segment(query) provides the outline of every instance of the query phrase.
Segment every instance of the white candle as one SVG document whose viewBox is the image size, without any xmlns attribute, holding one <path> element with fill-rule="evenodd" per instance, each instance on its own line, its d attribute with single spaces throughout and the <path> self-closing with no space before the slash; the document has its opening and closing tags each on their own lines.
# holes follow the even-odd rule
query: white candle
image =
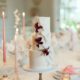
<svg viewBox="0 0 80 80">
<path fill-rule="evenodd" d="M 6 63 L 6 39 L 5 26 L 5 14 L 6 13 L 2 12 L 2 27 L 3 31 L 2 29 L 3 37 L 2 35 L 3 39 L 3 62 Z"/>
<path fill-rule="evenodd" d="M 17 28 L 16 27 L 15 38 L 15 42 L 16 42 L 18 34 L 19 29 Z"/>
<path fill-rule="evenodd" d="M 25 16 L 25 12 L 23 12 L 22 15 L 23 19 L 22 17 L 22 29 L 23 27 L 22 32 L 24 37 L 25 37 L 26 31 L 26 25 Z"/>
<path fill-rule="evenodd" d="M 19 29 L 17 28 L 16 27 L 15 38 L 14 36 L 15 47 L 15 72 L 16 76 L 15 74 L 17 80 L 19 80 L 18 67 L 17 59 L 17 55 L 16 54 L 17 54 L 16 50 L 17 46 L 16 46 L 18 34 Z"/>
</svg>

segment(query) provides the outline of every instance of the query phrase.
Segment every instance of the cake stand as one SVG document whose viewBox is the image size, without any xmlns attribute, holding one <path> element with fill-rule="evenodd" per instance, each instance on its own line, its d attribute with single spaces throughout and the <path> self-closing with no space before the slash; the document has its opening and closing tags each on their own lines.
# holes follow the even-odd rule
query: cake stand
<svg viewBox="0 0 80 80">
<path fill-rule="evenodd" d="M 23 68 L 24 70 L 24 71 L 37 73 L 39 74 L 39 80 L 42 80 L 42 73 L 49 72 L 47 73 L 52 72 L 56 69 L 52 68 L 44 69 L 38 70 L 40 69 L 35 69 L 25 68 L 27 69 Z"/>
</svg>

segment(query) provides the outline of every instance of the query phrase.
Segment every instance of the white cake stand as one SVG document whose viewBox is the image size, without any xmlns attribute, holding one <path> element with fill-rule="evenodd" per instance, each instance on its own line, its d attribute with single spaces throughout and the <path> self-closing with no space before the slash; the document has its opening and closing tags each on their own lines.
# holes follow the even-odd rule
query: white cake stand
<svg viewBox="0 0 80 80">
<path fill-rule="evenodd" d="M 23 67 L 24 71 L 25 71 L 37 73 L 39 74 L 39 80 L 42 80 L 42 73 L 49 72 L 47 73 L 52 72 L 54 71 L 54 68 L 42 69 L 41 70 L 37 69 L 29 69 L 31 68 L 24 69 Z"/>
</svg>

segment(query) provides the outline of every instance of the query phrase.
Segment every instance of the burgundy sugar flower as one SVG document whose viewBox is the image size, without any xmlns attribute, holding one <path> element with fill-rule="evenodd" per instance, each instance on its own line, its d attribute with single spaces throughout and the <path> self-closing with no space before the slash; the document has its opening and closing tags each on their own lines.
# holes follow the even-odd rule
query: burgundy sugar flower
<svg viewBox="0 0 80 80">
<path fill-rule="evenodd" d="M 49 56 L 49 50 L 48 52 L 49 48 L 47 48 L 42 50 L 43 54 L 47 56 L 48 54 Z"/>
<path fill-rule="evenodd" d="M 43 28 L 40 24 L 40 27 L 38 21 L 35 25 L 35 29 L 37 30 L 34 31 L 39 32 L 38 30 Z"/>
<path fill-rule="evenodd" d="M 37 46 L 38 48 L 40 44 L 43 44 L 42 39 L 42 37 L 39 37 L 35 39 L 36 44 L 37 42 Z"/>
</svg>

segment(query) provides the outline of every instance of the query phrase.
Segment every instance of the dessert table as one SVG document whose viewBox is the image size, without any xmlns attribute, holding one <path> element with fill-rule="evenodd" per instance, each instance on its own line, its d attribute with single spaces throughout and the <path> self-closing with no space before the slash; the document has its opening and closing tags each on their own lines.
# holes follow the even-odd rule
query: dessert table
<svg viewBox="0 0 80 80">
<path fill-rule="evenodd" d="M 23 67 L 24 71 L 34 73 L 38 73 L 39 75 L 39 80 L 43 80 L 42 76 L 44 72 L 45 73 L 50 73 L 55 71 L 55 69 L 53 67 L 48 69 L 31 69 L 27 67 Z"/>
</svg>

